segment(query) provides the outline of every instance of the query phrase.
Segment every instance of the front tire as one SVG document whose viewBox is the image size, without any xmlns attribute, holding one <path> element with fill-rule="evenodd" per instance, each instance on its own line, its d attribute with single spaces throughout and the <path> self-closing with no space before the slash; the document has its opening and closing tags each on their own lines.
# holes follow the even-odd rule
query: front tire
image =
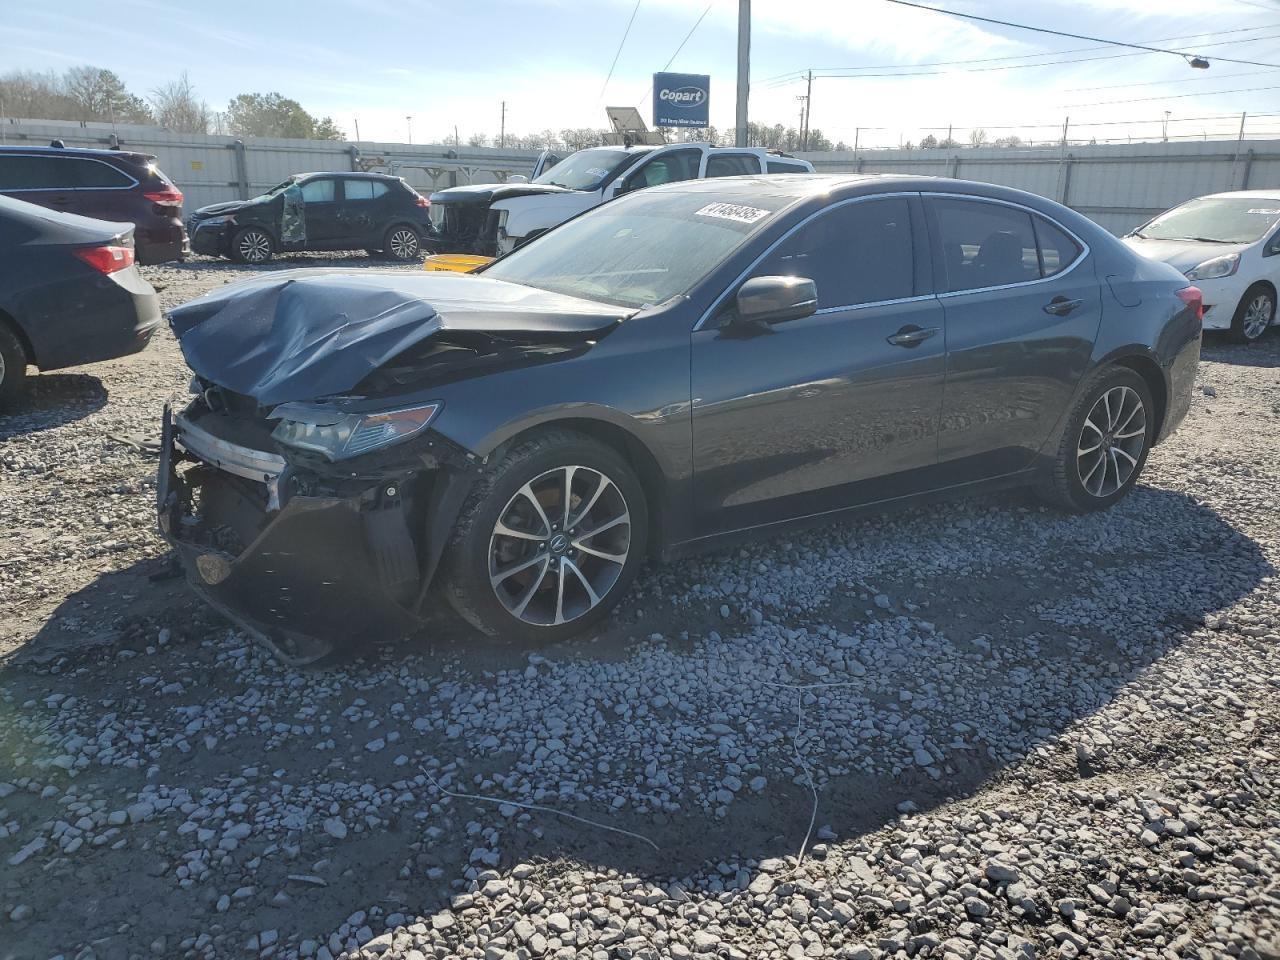
<svg viewBox="0 0 1280 960">
<path fill-rule="evenodd" d="M 1275 292 L 1265 283 L 1257 283 L 1250 287 L 1245 293 L 1233 316 L 1230 332 L 1232 340 L 1238 343 L 1252 343 L 1260 339 L 1275 319 L 1276 303 Z"/>
<path fill-rule="evenodd" d="M 25 392 L 28 358 L 22 341 L 5 321 L 0 320 L 0 408 L 10 405 L 18 400 Z"/>
<path fill-rule="evenodd" d="M 389 258 L 404 262 L 410 262 L 421 258 L 421 238 L 418 232 L 414 227 L 404 224 L 389 227 L 384 240 L 383 249 Z"/>
<path fill-rule="evenodd" d="M 558 641 L 580 632 L 605 617 L 630 586 L 645 555 L 648 525 L 647 503 L 642 486 L 628 463 L 614 450 L 580 434 L 556 429 L 515 443 L 471 493 L 460 514 L 444 563 L 445 594 L 457 612 L 486 636 L 512 645 L 537 646 Z"/>
<path fill-rule="evenodd" d="M 1081 393 L 1071 412 L 1048 475 L 1037 491 L 1047 502 L 1072 512 L 1083 513 L 1108 508 L 1125 496 L 1140 476 L 1155 436 L 1156 412 L 1150 391 L 1144 379 L 1134 371 L 1124 367 L 1110 367 L 1097 372 Z"/>
<path fill-rule="evenodd" d="M 232 260 L 238 263 L 259 264 L 268 262 L 272 257 L 275 248 L 272 239 L 264 230 L 253 227 L 245 227 L 238 231 L 232 239 L 229 252 Z"/>
</svg>

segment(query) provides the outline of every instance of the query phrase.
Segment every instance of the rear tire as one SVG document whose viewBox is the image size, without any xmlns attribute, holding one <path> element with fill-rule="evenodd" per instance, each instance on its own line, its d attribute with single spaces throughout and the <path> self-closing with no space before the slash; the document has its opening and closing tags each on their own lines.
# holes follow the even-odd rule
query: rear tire
<svg viewBox="0 0 1280 960">
<path fill-rule="evenodd" d="M 1266 283 L 1255 283 L 1245 292 L 1233 316 L 1230 332 L 1231 339 L 1235 342 L 1248 344 L 1255 342 L 1263 336 L 1275 319 L 1276 303 L 1275 293 Z"/>
<path fill-rule="evenodd" d="M 420 233 L 413 227 L 405 223 L 391 226 L 387 231 L 384 240 L 383 248 L 385 255 L 391 259 L 403 262 L 409 262 L 421 259 L 422 254 Z"/>
<path fill-rule="evenodd" d="M 26 381 L 26 369 L 29 361 L 22 341 L 5 321 L 0 320 L 0 409 L 13 404 L 25 393 Z"/>
<path fill-rule="evenodd" d="M 1141 474 L 1154 438 L 1156 411 L 1150 391 L 1144 379 L 1130 368 L 1111 366 L 1097 372 L 1086 385 L 1072 409 L 1049 472 L 1037 491 L 1046 502 L 1071 512 L 1084 513 L 1108 508 L 1125 496 Z"/>
<path fill-rule="evenodd" d="M 552 430 L 515 443 L 476 486 L 461 510 L 443 564 L 444 593 L 455 610 L 487 637 L 513 645 L 538 646 L 566 639 L 604 618 L 628 589 L 646 555 L 648 518 L 645 492 L 631 467 L 616 451 L 583 435 L 565 430 Z M 565 509 L 566 484 L 569 508 Z"/>
<path fill-rule="evenodd" d="M 274 242 L 268 233 L 256 227 L 245 227 L 238 231 L 232 239 L 229 252 L 231 259 L 237 263 L 260 264 L 268 262 L 272 257 L 274 250 Z"/>
</svg>

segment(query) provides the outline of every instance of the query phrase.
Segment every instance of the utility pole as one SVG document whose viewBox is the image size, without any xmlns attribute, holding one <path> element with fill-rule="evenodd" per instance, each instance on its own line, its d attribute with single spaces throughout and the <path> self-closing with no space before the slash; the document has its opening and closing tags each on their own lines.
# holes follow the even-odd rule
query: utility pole
<svg viewBox="0 0 1280 960">
<path fill-rule="evenodd" d="M 1232 163 L 1232 169 L 1231 182 L 1234 187 L 1236 176 L 1236 169 L 1239 161 L 1245 129 L 1247 116 L 1247 112 L 1242 112 L 1238 137 L 1235 152 Z"/>
<path fill-rule="evenodd" d="M 807 81 L 806 94 L 804 98 L 805 104 L 805 111 L 802 142 L 802 149 L 807 150 L 809 138 L 811 110 L 811 100 L 813 73 L 810 69 L 807 74 Z"/>
<path fill-rule="evenodd" d="M 1164 142 L 1168 143 L 1168 126 L 1169 118 L 1171 114 L 1171 110 L 1164 110 L 1164 118 L 1162 122 L 1162 137 Z"/>
<path fill-rule="evenodd" d="M 354 122 L 356 135 L 356 141 L 360 142 L 361 138 L 360 134 L 358 117 L 354 118 Z"/>
<path fill-rule="evenodd" d="M 412 130 L 411 126 L 412 116 L 406 116 L 407 127 L 408 135 L 408 144 L 412 146 Z"/>
<path fill-rule="evenodd" d="M 799 116 L 795 149 L 804 150 L 803 142 L 805 126 L 806 112 L 805 96 L 797 96 L 796 99 L 802 103 Z"/>
<path fill-rule="evenodd" d="M 505 147 L 505 101 L 502 101 L 501 106 L 500 142 L 499 146 L 500 149 Z"/>
<path fill-rule="evenodd" d="M 738 38 L 735 146 L 746 147 L 748 143 L 748 111 L 751 15 L 750 0 L 739 0 Z"/>
</svg>

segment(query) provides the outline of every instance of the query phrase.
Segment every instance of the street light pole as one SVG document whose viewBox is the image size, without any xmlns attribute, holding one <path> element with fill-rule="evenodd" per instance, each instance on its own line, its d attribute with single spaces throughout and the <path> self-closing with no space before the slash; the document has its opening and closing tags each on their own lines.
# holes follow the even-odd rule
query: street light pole
<svg viewBox="0 0 1280 960">
<path fill-rule="evenodd" d="M 751 17 L 750 0 L 739 0 L 736 112 L 736 129 L 735 146 L 746 147 L 748 143 L 748 109 Z"/>
</svg>

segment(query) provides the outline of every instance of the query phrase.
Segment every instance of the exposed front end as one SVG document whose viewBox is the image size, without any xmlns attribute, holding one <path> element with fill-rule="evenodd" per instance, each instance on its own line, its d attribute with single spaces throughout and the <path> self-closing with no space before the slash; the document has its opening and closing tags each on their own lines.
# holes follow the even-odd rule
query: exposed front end
<svg viewBox="0 0 1280 960">
<path fill-rule="evenodd" d="M 313 662 L 346 643 L 368 644 L 396 640 L 417 627 L 423 596 L 444 540 L 427 518 L 433 500 L 443 494 L 457 474 L 445 468 L 441 458 L 420 448 L 392 459 L 374 457 L 337 466 L 302 454 L 286 457 L 271 435 L 281 422 L 268 419 L 252 399 L 201 383 L 202 393 L 176 416 L 166 407 L 157 493 L 159 527 L 176 551 L 192 587 L 212 605 L 266 643 L 280 658 L 295 664 Z"/>
<path fill-rule="evenodd" d="M 500 211 L 492 211 L 489 200 L 474 200 L 439 199 L 439 194 L 432 196 L 430 211 L 432 235 L 427 242 L 437 253 L 459 253 L 493 257 L 499 255 L 498 244 Z"/>
</svg>

